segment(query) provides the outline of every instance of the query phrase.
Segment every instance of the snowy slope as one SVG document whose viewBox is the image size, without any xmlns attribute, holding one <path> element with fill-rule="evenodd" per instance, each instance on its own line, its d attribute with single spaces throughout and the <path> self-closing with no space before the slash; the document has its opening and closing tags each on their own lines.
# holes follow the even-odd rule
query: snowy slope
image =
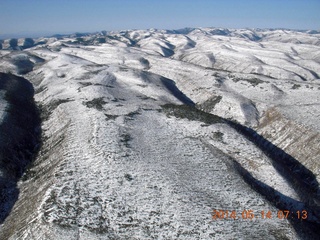
<svg viewBox="0 0 320 240">
<path fill-rule="evenodd" d="M 18 183 L 19 196 L 12 211 L 0 228 L 0 234 L 5 239 L 250 239 L 314 239 L 319 234 L 320 170 L 318 161 L 320 145 L 319 107 L 320 101 L 319 91 L 320 59 L 319 34 L 284 30 L 263 30 L 198 28 L 172 31 L 158 30 L 132 30 L 80 36 L 69 36 L 59 39 L 34 40 L 35 45 L 22 51 L 0 50 L 1 71 L 21 74 L 31 82 L 35 89 L 34 98 L 41 112 L 42 126 L 42 146 L 35 160 Z M 278 211 L 287 209 L 295 213 L 306 209 L 309 218 L 302 221 L 292 213 L 289 219 L 280 219 Z M 211 219 L 214 209 L 236 211 L 237 218 Z M 243 219 L 241 212 L 252 209 L 255 219 Z M 271 218 L 262 218 L 262 211 L 272 213 Z M 1 101 L 0 110 L 7 104 Z"/>
</svg>

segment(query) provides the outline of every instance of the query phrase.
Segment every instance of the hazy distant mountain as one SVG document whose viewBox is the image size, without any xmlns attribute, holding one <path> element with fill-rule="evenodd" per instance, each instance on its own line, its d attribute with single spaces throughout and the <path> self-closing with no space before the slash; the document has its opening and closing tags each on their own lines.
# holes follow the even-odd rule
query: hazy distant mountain
<svg viewBox="0 0 320 240">
<path fill-rule="evenodd" d="M 320 189 L 320 157 L 320 33 L 316 31 L 296 31 L 284 29 L 252 29 L 188 28 L 178 30 L 134 30 L 105 32 L 90 34 L 57 35 L 52 37 L 7 39 L 1 42 L 0 61 L 0 163 L 1 172 L 0 216 L 3 223 L 0 227 L 0 239 L 249 239 L 317 239 L 320 233 Z"/>
</svg>

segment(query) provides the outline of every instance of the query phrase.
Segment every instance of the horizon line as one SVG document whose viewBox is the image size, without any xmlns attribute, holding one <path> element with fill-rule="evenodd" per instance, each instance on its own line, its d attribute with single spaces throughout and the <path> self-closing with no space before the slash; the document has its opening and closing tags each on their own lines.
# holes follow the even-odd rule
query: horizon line
<svg viewBox="0 0 320 240">
<path fill-rule="evenodd" d="M 243 29 L 252 30 L 285 30 L 306 32 L 307 31 L 316 31 L 320 33 L 320 29 L 305 29 L 282 27 L 263 27 L 265 28 L 257 27 L 238 27 L 240 28 L 234 27 L 214 27 L 210 26 L 212 27 L 190 27 L 174 28 L 170 29 L 166 28 L 138 28 L 125 29 L 109 30 L 84 31 L 63 31 L 59 32 L 43 31 L 25 31 L 13 33 L 6 33 L 0 34 L 0 40 L 14 39 L 27 38 L 50 38 L 55 36 L 56 35 L 66 36 L 76 34 L 92 34 L 104 32 L 110 33 L 111 32 L 131 31 L 146 30 L 160 30 L 173 31 L 187 29 L 199 29 L 203 28 L 222 29 L 228 29 L 239 30 Z"/>
</svg>

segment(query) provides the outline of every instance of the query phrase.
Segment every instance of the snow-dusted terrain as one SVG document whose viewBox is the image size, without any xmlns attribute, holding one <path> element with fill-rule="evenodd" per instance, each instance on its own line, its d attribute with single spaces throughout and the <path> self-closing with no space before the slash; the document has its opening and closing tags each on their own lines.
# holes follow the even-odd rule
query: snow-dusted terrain
<svg viewBox="0 0 320 240">
<path fill-rule="evenodd" d="M 24 120 L 27 130 L 1 132 L 1 177 L 12 182 L 1 189 L 1 239 L 245 239 L 318 239 L 320 223 L 320 123 L 320 33 L 315 31 L 265 30 L 199 28 L 170 31 L 150 29 L 68 36 L 53 38 L 6 40 L 1 43 L 0 55 L 0 131 L 8 125 L 7 115 L 19 111 L 24 116 L 26 107 L 8 100 L 8 91 L 15 96 L 20 95 L 6 86 L 8 79 L 31 82 L 35 90 L 34 100 L 39 110 Z M 11 164 L 20 166 L 17 178 L 9 178 L 4 157 L 10 149 L 6 142 L 10 137 L 19 139 L 13 142 L 17 160 L 21 158 L 32 164 L 21 166 L 13 159 Z M 214 210 L 229 211 L 229 218 L 213 219 Z M 32 136 L 33 148 L 19 143 L 22 136 Z M 39 129 L 37 118 L 41 118 L 41 148 L 37 136 Z M 245 210 L 254 212 L 254 219 L 247 219 Z M 281 214 L 285 210 L 291 211 L 287 220 Z M 230 217 L 232 211 L 236 211 L 237 219 Z M 13 191 L 16 197 L 8 197 Z"/>
</svg>

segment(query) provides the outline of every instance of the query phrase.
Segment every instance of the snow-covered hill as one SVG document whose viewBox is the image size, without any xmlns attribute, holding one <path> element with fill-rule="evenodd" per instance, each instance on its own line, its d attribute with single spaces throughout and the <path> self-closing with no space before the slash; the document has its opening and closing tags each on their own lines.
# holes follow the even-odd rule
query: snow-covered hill
<svg viewBox="0 0 320 240">
<path fill-rule="evenodd" d="M 16 199 L 8 198 L 8 191 L 1 191 L 2 205 L 16 203 L 0 227 L 0 236 L 4 239 L 259 239 L 315 239 L 319 236 L 320 214 L 320 163 L 320 107 L 320 35 L 317 31 L 309 32 L 285 30 L 190 28 L 172 31 L 162 30 L 136 30 L 36 39 L 5 40 L 0 51 L 0 71 L 13 78 L 18 75 L 31 82 L 35 90 L 34 99 L 40 112 L 34 112 L 34 120 L 40 113 L 42 135 L 41 146 L 34 140 L 34 161 L 27 168 L 20 166 L 25 175 L 12 183 L 19 194 Z M 12 107 L 5 98 L 0 103 L 0 124 Z M 36 137 L 39 132 L 37 121 L 25 120 L 29 135 L 32 128 Z M 21 157 L 27 148 L 16 141 L 16 159 Z M 214 210 L 228 211 L 228 217 L 213 218 Z M 7 93 L 1 87 L 4 77 L 0 77 L 0 97 Z M 287 219 L 283 219 L 284 210 L 291 211 Z M 8 150 L 2 141 L 3 156 Z M 21 133 L 9 132 L 13 137 Z M 234 211 L 238 219 L 230 215 Z"/>
</svg>

